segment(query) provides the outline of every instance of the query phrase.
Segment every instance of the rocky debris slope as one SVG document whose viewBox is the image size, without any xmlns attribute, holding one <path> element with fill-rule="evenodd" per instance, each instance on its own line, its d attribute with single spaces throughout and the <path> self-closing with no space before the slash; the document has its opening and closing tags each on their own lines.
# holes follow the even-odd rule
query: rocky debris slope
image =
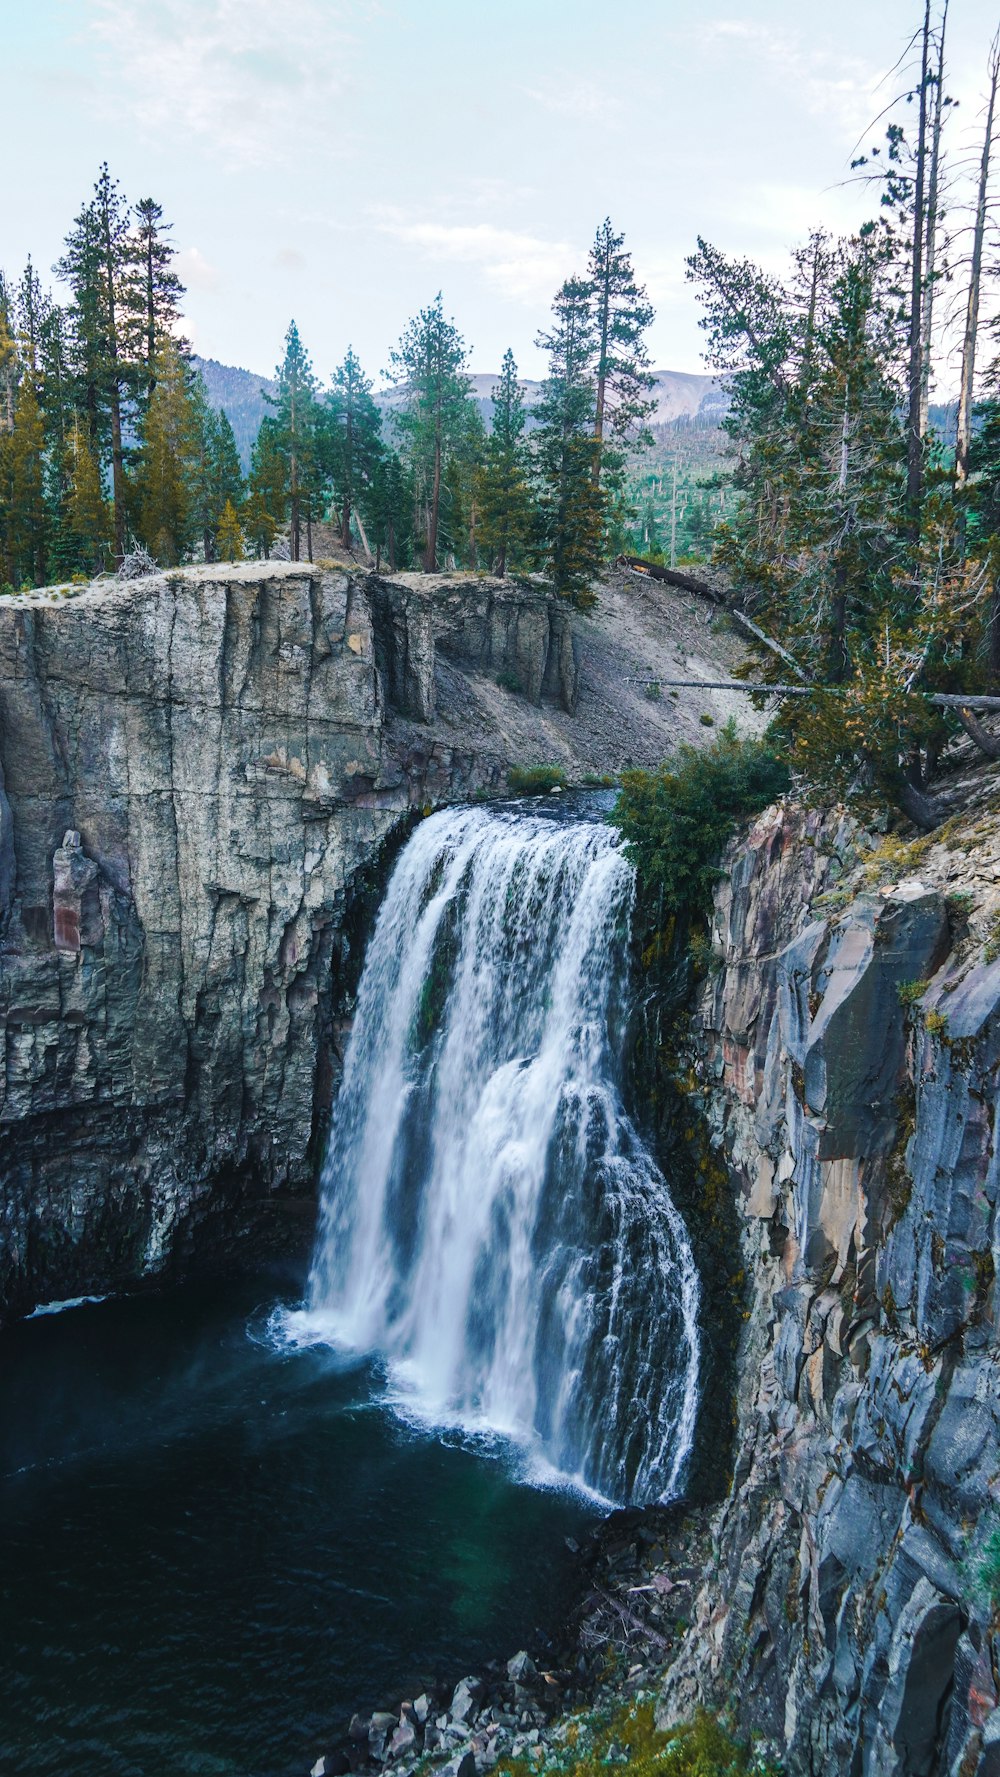
<svg viewBox="0 0 1000 1777">
<path fill-rule="evenodd" d="M 429 1767 L 455 1777 L 482 1777 L 502 1760 L 524 1761 L 537 1771 L 564 1754 L 568 1711 L 598 1711 L 649 1692 L 664 1657 L 682 1640 L 690 1614 L 693 1587 L 706 1552 L 707 1511 L 688 1513 L 677 1507 L 616 1511 L 591 1530 L 583 1547 L 567 1539 L 578 1562 L 579 1600 L 561 1638 L 532 1655 L 522 1649 L 504 1664 L 493 1661 L 480 1673 L 442 1684 L 431 1684 L 418 1696 L 366 1714 L 356 1714 L 330 1750 L 320 1754 L 312 1768 L 313 1777 L 344 1777 L 348 1771 L 373 1773 L 383 1769 L 401 1777 Z"/>
<path fill-rule="evenodd" d="M 700 1097 L 739 1193 L 746 1274 L 746 1332 L 739 1360 L 737 1457 L 733 1488 L 716 1524 L 717 1551 L 703 1578 L 693 1631 L 662 1683 L 661 1720 L 688 1715 L 698 1700 L 735 1705 L 743 1727 L 759 1731 L 784 1755 L 789 1773 L 850 1773 L 852 1777 L 982 1777 L 1000 1770 L 1000 1535 L 1000 1378 L 997 1289 L 1000 1026 L 1000 832 L 993 785 L 986 781 L 983 806 L 910 848 L 890 839 L 875 849 L 848 821 L 782 809 L 766 814 L 736 851 L 717 900 L 714 960 L 698 1014 Z"/>
</svg>

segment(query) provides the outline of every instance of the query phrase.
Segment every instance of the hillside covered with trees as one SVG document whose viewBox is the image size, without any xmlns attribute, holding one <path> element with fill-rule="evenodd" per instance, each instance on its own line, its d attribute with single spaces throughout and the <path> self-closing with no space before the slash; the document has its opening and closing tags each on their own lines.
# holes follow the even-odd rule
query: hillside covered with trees
<svg viewBox="0 0 1000 1777">
<path fill-rule="evenodd" d="M 543 572 L 563 596 L 587 607 L 603 564 L 620 549 L 660 562 L 710 558 L 726 572 L 754 640 L 750 680 L 778 698 L 775 734 L 807 785 L 897 804 L 925 828 L 938 818 L 929 786 L 944 746 L 961 729 L 991 758 L 1000 750 L 981 718 L 1000 689 L 1000 363 L 990 258 L 994 224 L 991 181 L 1000 51 L 989 51 L 975 154 L 952 148 L 945 8 L 925 1 L 910 48 L 912 68 L 885 114 L 883 138 L 857 157 L 852 173 L 870 196 L 871 219 L 846 239 L 815 229 L 779 276 L 700 238 L 687 270 L 703 306 L 707 362 L 716 379 L 696 411 L 664 427 L 645 338 L 654 315 L 621 234 L 605 219 L 580 274 L 561 285 L 538 339 L 549 369 L 530 400 L 510 350 L 484 408 L 465 338 L 438 295 L 405 325 L 378 390 L 350 346 L 324 388 L 293 320 L 273 382 L 257 384 L 265 417 L 248 420 L 246 376 L 190 357 L 169 227 L 154 199 L 129 204 L 105 166 L 69 231 L 55 273 L 63 296 L 52 298 L 33 265 L 0 283 L 0 581 L 9 590 L 115 569 L 140 545 L 157 564 L 267 554 L 286 538 L 293 560 L 310 553 L 318 520 L 386 566 Z M 958 380 L 957 406 L 931 409 L 931 393 Z M 222 402 L 229 374 L 239 437 Z"/>
</svg>

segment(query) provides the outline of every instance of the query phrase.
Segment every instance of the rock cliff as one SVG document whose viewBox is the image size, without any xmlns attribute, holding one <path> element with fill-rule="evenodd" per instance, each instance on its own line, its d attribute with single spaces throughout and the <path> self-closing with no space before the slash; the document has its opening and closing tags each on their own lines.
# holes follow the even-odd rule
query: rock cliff
<svg viewBox="0 0 1000 1777">
<path fill-rule="evenodd" d="M 707 739 L 698 719 L 711 692 L 663 709 L 643 696 L 640 675 L 714 676 L 734 647 L 661 594 L 608 589 L 601 619 L 580 618 L 541 586 L 470 575 L 381 579 L 343 561 L 324 564 L 263 563 L 193 568 L 121 585 L 109 580 L 0 599 L 0 1308 L 0 1321 L 52 1298 L 111 1289 L 233 1244 L 252 1214 L 309 1200 L 338 1071 L 338 1021 L 349 1008 L 370 903 L 358 899 L 386 844 L 415 808 L 504 786 L 509 765 L 557 761 L 574 777 L 616 768 L 632 755 L 660 757 L 677 732 Z M 622 666 L 640 678 L 623 699 Z"/>
<path fill-rule="evenodd" d="M 715 1525 L 716 1554 L 705 1575 L 691 1635 L 664 1679 L 661 1720 L 686 1714 L 698 1699 L 727 1704 L 783 1754 L 790 1774 L 850 1773 L 852 1777 L 982 1777 L 1000 1770 L 997 1610 L 1000 1603 L 1000 1375 L 995 1264 L 1000 1241 L 997 1080 L 1000 1063 L 1000 966 L 995 939 L 1000 898 L 1000 827 L 993 809 L 912 848 L 868 842 L 847 821 L 780 810 L 765 815 L 733 855 L 731 874 L 717 897 L 714 960 L 695 1023 L 700 1099 L 738 1194 L 746 1284 L 733 1487 Z"/>
</svg>

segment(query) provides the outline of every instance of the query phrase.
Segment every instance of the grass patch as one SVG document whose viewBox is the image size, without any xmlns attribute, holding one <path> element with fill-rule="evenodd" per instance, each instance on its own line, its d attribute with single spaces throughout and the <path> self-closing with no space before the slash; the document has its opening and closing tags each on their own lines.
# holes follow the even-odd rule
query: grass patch
<svg viewBox="0 0 1000 1777">
<path fill-rule="evenodd" d="M 717 1718 L 702 1710 L 691 1721 L 662 1731 L 655 1728 L 653 1703 L 641 1700 L 606 1717 L 573 1719 L 564 1729 L 564 1750 L 546 1762 L 546 1770 L 563 1772 L 566 1777 L 607 1777 L 609 1766 L 626 1765 L 631 1777 L 779 1777 L 780 1768 L 749 1746 L 733 1739 Z M 521 1777 L 533 1768 L 527 1761 L 500 1761 L 496 1770 L 508 1777 Z"/>
<path fill-rule="evenodd" d="M 508 773 L 508 783 L 511 790 L 517 794 L 543 794 L 555 788 L 566 788 L 566 774 L 562 767 L 551 765 L 537 765 L 528 767 L 511 767 Z"/>
</svg>

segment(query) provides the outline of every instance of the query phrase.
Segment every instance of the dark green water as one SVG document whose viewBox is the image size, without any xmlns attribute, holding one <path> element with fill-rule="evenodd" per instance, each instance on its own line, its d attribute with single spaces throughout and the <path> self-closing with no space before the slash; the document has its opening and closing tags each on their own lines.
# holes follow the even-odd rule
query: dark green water
<svg viewBox="0 0 1000 1777">
<path fill-rule="evenodd" d="M 344 1730 L 349 1713 L 438 1677 L 454 1680 L 488 1657 L 514 1653 L 535 1631 L 556 1629 L 569 1597 L 570 1561 L 562 1542 L 592 1515 L 578 1500 L 522 1485 L 504 1454 L 442 1441 L 401 1423 L 379 1400 L 380 1380 L 369 1368 L 347 1367 L 322 1348 L 281 1353 L 263 1335 L 281 1287 L 272 1279 L 97 1304 L 25 1323 L 0 1338 L 0 1773 L 61 1777 L 304 1776 L 319 1751 Z"/>
</svg>

